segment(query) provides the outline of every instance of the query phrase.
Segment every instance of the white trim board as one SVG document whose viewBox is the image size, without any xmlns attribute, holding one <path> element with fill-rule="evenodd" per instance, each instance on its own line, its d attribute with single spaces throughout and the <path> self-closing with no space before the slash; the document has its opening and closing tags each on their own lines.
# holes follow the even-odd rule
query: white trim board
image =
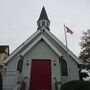
<svg viewBox="0 0 90 90">
<path fill-rule="evenodd" d="M 62 55 L 62 53 L 49 41 L 43 34 L 33 42 L 29 47 L 24 50 L 21 54 L 23 56 L 33 47 L 42 39 L 48 44 L 53 51 L 55 51 L 56 54 L 61 57 Z"/>
<path fill-rule="evenodd" d="M 49 36 L 59 44 L 57 45 L 60 45 L 66 52 L 67 50 L 67 49 L 63 43 L 56 37 L 50 32 L 47 30 L 45 30 L 46 34 Z M 68 48 L 68 52 L 70 56 L 74 58 L 74 59 L 78 64 L 82 64 L 82 63 L 78 57 L 74 54 L 73 55 L 73 51 L 72 53 Z"/>
<path fill-rule="evenodd" d="M 9 55 L 11 56 L 8 56 L 8 58 L 4 60 L 4 63 L 7 63 L 12 57 L 13 59 L 14 54 L 15 55 L 27 44 L 35 37 L 42 32 L 40 31 L 42 30 L 39 30 L 36 32 L 24 42 L 16 49 Z"/>
</svg>

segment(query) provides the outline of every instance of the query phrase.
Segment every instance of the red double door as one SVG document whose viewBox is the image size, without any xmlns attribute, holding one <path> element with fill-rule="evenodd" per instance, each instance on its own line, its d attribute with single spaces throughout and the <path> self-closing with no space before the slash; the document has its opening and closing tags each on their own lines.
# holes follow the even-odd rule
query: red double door
<svg viewBox="0 0 90 90">
<path fill-rule="evenodd" d="M 30 79 L 30 90 L 51 90 L 51 60 L 47 59 L 49 60 L 44 60 L 46 59 L 42 60 L 44 59 L 40 60 L 42 59 L 38 60 L 32 60 L 31 72 L 30 76 L 31 74 Z"/>
</svg>

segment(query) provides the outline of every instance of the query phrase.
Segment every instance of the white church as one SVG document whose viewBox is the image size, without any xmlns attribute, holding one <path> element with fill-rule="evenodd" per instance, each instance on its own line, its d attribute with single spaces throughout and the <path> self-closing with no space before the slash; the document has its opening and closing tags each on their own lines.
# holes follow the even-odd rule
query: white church
<svg viewBox="0 0 90 90">
<path fill-rule="evenodd" d="M 78 65 L 82 63 L 80 61 L 69 49 L 67 54 L 67 49 L 65 45 L 53 34 L 50 31 L 49 25 L 50 27 L 50 21 L 47 15 L 45 8 L 43 7 L 39 18 L 37 22 L 38 28 L 35 33 L 31 36 L 25 41 L 17 48 L 16 48 L 4 62 L 5 68 L 4 66 L 3 79 L 3 90 L 60 90 L 60 86 L 65 83 L 72 80 L 79 80 L 79 78 Z"/>
</svg>

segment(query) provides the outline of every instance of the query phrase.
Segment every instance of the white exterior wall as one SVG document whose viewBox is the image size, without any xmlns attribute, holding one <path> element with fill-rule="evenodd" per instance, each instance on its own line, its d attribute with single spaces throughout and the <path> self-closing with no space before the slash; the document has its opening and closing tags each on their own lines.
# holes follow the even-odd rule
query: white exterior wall
<svg viewBox="0 0 90 90">
<path fill-rule="evenodd" d="M 24 59 L 23 69 L 22 76 L 23 80 L 25 77 L 28 77 L 27 81 L 26 79 L 27 86 L 27 90 L 28 90 L 29 86 L 30 76 L 31 65 L 32 59 L 51 59 L 52 66 L 51 64 L 52 74 L 51 75 L 52 81 L 51 80 L 52 84 L 52 90 L 55 90 L 55 82 L 54 78 L 56 77 L 57 81 L 60 82 L 64 83 L 65 82 L 72 80 L 77 80 L 79 79 L 78 70 L 77 72 L 78 68 L 76 62 L 70 57 L 69 61 L 68 59 L 67 61 L 67 57 L 64 55 L 64 59 L 66 60 L 69 72 L 69 76 L 66 78 L 59 75 L 61 75 L 60 71 L 59 60 L 59 56 L 45 43 L 42 39 L 38 44 L 33 47 L 29 52 L 25 54 Z M 19 55 L 21 53 L 18 53 L 13 59 L 9 61 L 6 68 L 6 72 L 4 72 L 3 83 L 4 89 L 2 90 L 13 90 L 13 89 L 16 85 L 17 73 L 16 68 L 17 70 L 17 64 L 20 58 Z M 12 71 L 10 72 L 12 76 L 8 76 L 8 71 Z M 26 64 L 28 59 L 29 63 L 28 67 Z M 56 65 L 54 65 L 53 61 L 56 61 Z M 61 53 L 63 53 L 63 55 L 65 52 L 61 50 Z M 11 88 L 6 88 L 6 86 L 9 87 Z M 22 52 L 21 50 L 20 52 Z M 60 88 L 58 89 L 60 90 Z"/>
<path fill-rule="evenodd" d="M 52 74 L 51 73 L 52 77 L 51 75 L 52 81 L 51 80 L 52 83 L 52 90 L 55 90 L 54 82 L 55 83 L 54 77 L 56 77 L 59 82 L 60 80 L 59 66 L 58 63 L 59 65 L 59 59 L 58 55 L 56 55 L 54 51 L 52 51 L 48 45 L 42 41 L 39 43 L 25 55 L 24 62 L 25 62 L 24 65 L 23 70 L 24 68 L 23 73 L 24 77 L 28 77 L 28 79 L 27 83 L 29 87 L 30 75 L 31 70 L 30 72 L 32 59 L 51 59 L 51 62 L 52 66 L 51 64 Z M 29 66 L 26 65 L 26 60 L 29 60 Z M 57 63 L 55 67 L 53 63 L 54 60 L 56 60 L 56 64 Z"/>
<path fill-rule="evenodd" d="M 6 70 L 4 70 L 3 75 L 3 90 L 13 90 L 13 86 L 14 88 L 16 86 L 17 72 L 16 70 L 18 61 L 19 59 L 18 55 L 15 57 L 9 62 L 8 63 L 6 66 Z"/>
</svg>

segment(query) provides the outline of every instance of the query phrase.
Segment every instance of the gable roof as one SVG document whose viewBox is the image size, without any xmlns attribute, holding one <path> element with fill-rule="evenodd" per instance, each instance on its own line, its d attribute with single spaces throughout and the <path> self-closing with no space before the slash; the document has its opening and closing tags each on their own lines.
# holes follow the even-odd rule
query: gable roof
<svg viewBox="0 0 90 90">
<path fill-rule="evenodd" d="M 57 37 L 47 30 L 46 29 L 46 33 L 50 36 L 51 36 L 52 39 L 56 41 L 58 45 L 60 45 L 67 53 L 67 48 Z M 73 59 L 74 57 L 75 62 L 79 63 L 77 64 L 82 64 L 81 60 L 72 52 L 68 49 L 68 53 Z"/>
<path fill-rule="evenodd" d="M 65 45 L 51 33 L 51 32 L 47 30 L 45 29 L 47 28 L 43 27 L 36 32 L 29 38 L 16 49 L 4 62 L 5 63 L 9 62 L 11 59 L 12 58 L 21 50 L 23 49 L 21 48 L 24 48 L 28 43 L 33 42 L 29 45 L 27 45 L 29 46 L 24 49 L 26 50 L 24 50 L 19 54 L 23 56 L 24 55 L 32 48 L 42 39 L 49 45 L 52 50 L 56 52 L 56 54 L 60 56 L 61 58 L 62 54 L 60 51 L 61 50 L 58 50 L 56 46 L 49 40 L 48 40 L 47 36 L 51 38 L 60 46 L 67 52 L 67 49 Z M 82 64 L 80 60 L 79 60 L 77 56 L 76 56 L 69 50 L 68 49 L 68 54 L 74 59 L 77 64 Z"/>
<path fill-rule="evenodd" d="M 62 54 L 50 41 L 43 35 L 45 34 L 41 34 L 34 42 L 21 53 L 21 56 L 23 56 L 33 47 L 42 39 L 49 45 L 52 50 L 56 52 L 57 55 L 61 57 L 62 55 Z"/>
<path fill-rule="evenodd" d="M 4 63 L 6 63 L 11 59 L 24 47 L 32 40 L 42 32 L 39 30 L 37 31 L 30 37 L 25 41 L 18 47 L 9 55 L 11 56 L 9 56 L 5 59 Z"/>
</svg>

